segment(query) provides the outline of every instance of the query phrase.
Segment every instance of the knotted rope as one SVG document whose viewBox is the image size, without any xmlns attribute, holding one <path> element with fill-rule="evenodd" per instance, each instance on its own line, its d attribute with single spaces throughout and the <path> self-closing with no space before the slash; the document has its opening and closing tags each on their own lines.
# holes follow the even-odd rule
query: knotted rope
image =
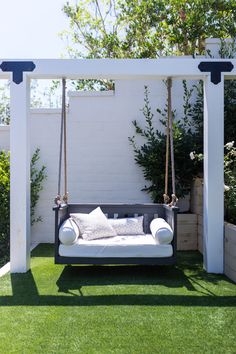
<svg viewBox="0 0 236 354">
<path fill-rule="evenodd" d="M 172 79 L 168 77 L 167 82 L 168 103 L 167 112 L 167 117 L 166 138 L 166 153 L 165 174 L 165 191 L 163 195 L 165 205 L 166 204 L 168 204 L 171 206 L 175 206 L 177 204 L 178 198 L 176 197 L 175 178 L 175 172 L 174 151 L 173 130 L 173 126 L 172 105 Z M 168 171 L 169 165 L 169 155 L 170 153 L 171 161 L 171 166 L 172 188 L 172 196 L 171 194 L 172 199 L 170 205 L 169 202 L 170 202 L 170 198 L 168 194 L 168 179 L 169 175 Z"/>
<path fill-rule="evenodd" d="M 66 203 L 68 202 L 67 181 L 67 134 L 66 113 L 66 80 L 64 77 L 62 80 L 62 104 L 61 115 L 60 136 L 60 142 L 59 157 L 58 178 L 58 190 L 57 195 L 55 198 L 55 204 L 59 205 L 63 203 L 62 202 Z M 62 165 L 62 155 L 64 155 L 64 194 L 62 199 L 61 197 L 61 185 Z"/>
</svg>

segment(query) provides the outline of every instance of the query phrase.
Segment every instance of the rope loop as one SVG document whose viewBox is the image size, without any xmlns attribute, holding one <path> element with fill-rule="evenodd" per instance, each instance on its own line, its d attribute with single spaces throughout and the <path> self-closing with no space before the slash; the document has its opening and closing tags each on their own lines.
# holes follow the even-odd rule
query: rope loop
<svg viewBox="0 0 236 354">
<path fill-rule="evenodd" d="M 165 193 L 163 194 L 164 204 L 169 204 L 170 200 L 170 197 L 166 194 Z"/>
<path fill-rule="evenodd" d="M 69 198 L 68 193 L 65 193 L 63 196 L 63 201 L 66 205 L 68 202 L 68 196 Z"/>
<path fill-rule="evenodd" d="M 59 206 L 62 204 L 61 197 L 60 195 L 57 195 L 54 200 L 54 203 Z"/>
<path fill-rule="evenodd" d="M 173 195 L 171 196 L 172 198 L 172 202 L 171 200 L 170 206 L 176 206 L 178 202 L 178 199 L 176 195 L 175 194 L 171 194 Z"/>
</svg>

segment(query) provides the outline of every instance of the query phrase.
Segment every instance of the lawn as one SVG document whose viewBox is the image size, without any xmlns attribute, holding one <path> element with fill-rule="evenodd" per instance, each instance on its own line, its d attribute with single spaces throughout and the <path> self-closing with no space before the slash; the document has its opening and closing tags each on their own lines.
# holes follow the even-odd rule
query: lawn
<svg viewBox="0 0 236 354">
<path fill-rule="evenodd" d="M 223 276 L 207 274 L 202 268 L 202 259 L 198 252 L 179 252 L 177 267 L 143 266 L 70 266 L 54 265 L 52 245 L 39 245 L 32 254 L 32 271 L 25 274 L 7 275 L 0 279 L 0 353 L 106 353 L 139 353 L 199 353 L 236 353 L 236 285 Z"/>
</svg>

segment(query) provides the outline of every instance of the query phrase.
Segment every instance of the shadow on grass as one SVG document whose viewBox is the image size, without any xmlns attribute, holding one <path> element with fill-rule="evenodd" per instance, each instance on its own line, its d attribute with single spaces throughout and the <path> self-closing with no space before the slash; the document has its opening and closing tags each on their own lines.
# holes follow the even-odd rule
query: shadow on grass
<svg viewBox="0 0 236 354">
<path fill-rule="evenodd" d="M 217 296 L 209 290 L 205 281 L 197 280 L 204 276 L 209 281 L 209 275 L 201 270 L 195 265 L 195 272 L 191 277 L 186 276 L 181 267 L 121 266 L 65 266 L 56 283 L 58 290 L 58 294 L 44 295 L 40 295 L 33 275 L 31 271 L 24 274 L 12 274 L 11 278 L 13 295 L 9 296 L 0 296 L 0 306 L 134 306 L 176 306 L 193 307 L 197 306 L 208 307 L 236 307 L 236 297 L 232 296 Z M 163 287 L 170 289 L 169 294 L 157 293 L 151 293 L 146 293 L 142 294 L 138 293 L 139 286 L 157 286 L 163 291 Z M 83 287 L 88 287 L 105 286 L 102 290 L 102 294 L 96 295 L 83 295 Z M 122 285 L 125 291 L 125 286 L 134 285 L 134 294 L 115 294 L 115 286 Z M 211 284 L 220 280 L 225 279 L 225 277 L 213 275 L 210 279 Z M 106 295 L 106 286 L 114 286 L 114 293 L 110 294 L 108 290 Z M 178 289 L 178 293 L 173 293 L 172 289 Z M 186 289 L 192 293 L 186 295 Z"/>
<path fill-rule="evenodd" d="M 191 291 L 196 291 L 192 284 L 184 274 L 183 272 L 176 267 L 170 266 L 136 266 L 116 265 L 114 266 L 66 266 L 63 270 L 58 280 L 57 279 L 58 292 L 71 293 L 71 290 L 79 290 L 81 294 L 83 286 L 97 286 L 138 285 L 145 286 L 154 285 L 163 286 L 169 288 L 182 288 L 184 287 Z"/>
<path fill-rule="evenodd" d="M 31 257 L 39 257 L 43 258 L 54 257 L 54 244 L 51 244 L 41 243 L 36 248 L 35 247 L 31 253 Z"/>
</svg>

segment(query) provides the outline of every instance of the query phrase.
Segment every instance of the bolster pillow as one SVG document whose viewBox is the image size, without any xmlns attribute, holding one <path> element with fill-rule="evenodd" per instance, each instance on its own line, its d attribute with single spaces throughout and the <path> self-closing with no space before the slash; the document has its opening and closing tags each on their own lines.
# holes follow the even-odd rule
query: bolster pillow
<svg viewBox="0 0 236 354">
<path fill-rule="evenodd" d="M 70 219 L 65 220 L 63 224 L 61 226 L 59 230 L 59 239 L 62 244 L 67 245 L 71 245 L 76 242 L 76 241 L 79 236 L 79 230 L 77 226 L 73 220 L 71 219 L 73 218 L 68 218 Z"/>
<path fill-rule="evenodd" d="M 150 225 L 150 229 L 153 236 L 158 244 L 170 244 L 173 239 L 173 232 L 170 226 L 164 219 L 160 218 L 157 218 L 153 219 Z"/>
</svg>

